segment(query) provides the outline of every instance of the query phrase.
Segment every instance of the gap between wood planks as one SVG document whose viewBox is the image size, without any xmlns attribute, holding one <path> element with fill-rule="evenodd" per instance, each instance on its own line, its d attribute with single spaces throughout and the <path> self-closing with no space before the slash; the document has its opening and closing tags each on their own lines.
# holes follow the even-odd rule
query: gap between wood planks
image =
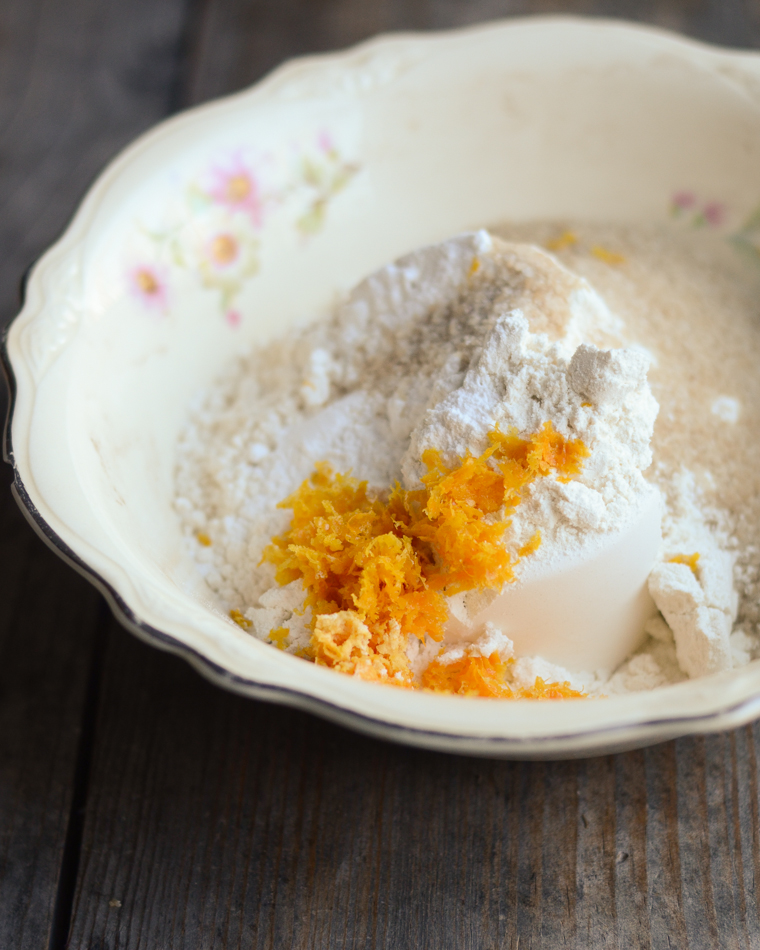
<svg viewBox="0 0 760 950">
<path fill-rule="evenodd" d="M 91 659 L 84 704 L 82 710 L 82 722 L 77 750 L 69 817 L 62 855 L 58 885 L 50 931 L 49 950 L 65 950 L 68 938 L 80 861 L 83 831 L 91 767 L 95 744 L 94 740 L 99 702 L 106 634 L 110 618 L 110 608 L 101 596 L 98 610 L 97 627 Z"/>
</svg>

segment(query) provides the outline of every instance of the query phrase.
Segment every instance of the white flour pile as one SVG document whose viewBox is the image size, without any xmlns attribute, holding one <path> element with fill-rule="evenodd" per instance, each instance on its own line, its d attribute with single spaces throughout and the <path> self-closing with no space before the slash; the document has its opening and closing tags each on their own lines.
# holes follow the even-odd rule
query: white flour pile
<svg viewBox="0 0 760 950">
<path fill-rule="evenodd" d="M 656 438 L 654 466 L 651 445 L 658 405 L 647 380 L 653 346 L 630 345 L 634 336 L 589 284 L 533 245 L 508 243 L 478 231 L 411 254 L 362 282 L 331 318 L 256 351 L 231 369 L 210 391 L 199 396 L 179 445 L 176 506 L 200 570 L 227 610 L 239 611 L 262 640 L 275 628 L 288 630 L 280 645 L 295 653 L 308 645 L 311 633 L 300 580 L 279 588 L 271 565 L 260 564 L 263 548 L 289 525 L 290 513 L 275 506 L 298 487 L 323 460 L 383 491 L 398 479 L 407 490 L 421 487 L 422 453 L 429 447 L 440 451 L 447 465 L 488 448 L 488 432 L 516 427 L 522 436 L 539 431 L 547 420 L 566 439 L 581 440 L 590 451 L 577 477 L 564 481 L 555 475 L 532 481 L 513 517 L 504 543 L 514 556 L 540 530 L 541 547 L 517 566 L 516 576 L 551 570 L 554 560 L 585 556 L 624 530 L 661 491 L 664 500 L 663 543 L 648 586 L 659 611 L 645 627 L 649 635 L 640 650 L 617 670 L 564 670 L 539 657 L 519 656 L 510 668 L 514 685 L 529 687 L 537 677 L 604 694 L 646 689 L 748 662 L 757 646 L 756 621 L 746 609 L 732 635 L 739 604 L 732 571 L 740 547 L 739 588 L 747 601 L 757 580 L 728 513 L 708 504 L 693 471 L 659 459 Z M 447 636 L 439 662 L 454 662 L 465 654 L 514 658 L 512 643 L 496 625 L 467 628 L 467 623 L 496 593 L 473 591 L 450 600 L 451 615 L 459 621 L 457 636 Z M 441 644 L 408 638 L 413 671 L 418 675 L 441 650 Z M 714 415 L 739 419 L 739 402 L 719 395 Z M 697 564 L 672 562 L 699 553 Z"/>
</svg>

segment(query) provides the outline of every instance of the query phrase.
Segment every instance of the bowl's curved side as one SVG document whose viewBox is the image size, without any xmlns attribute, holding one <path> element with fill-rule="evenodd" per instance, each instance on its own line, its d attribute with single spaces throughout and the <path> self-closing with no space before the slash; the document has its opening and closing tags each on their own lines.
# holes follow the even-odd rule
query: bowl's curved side
<svg viewBox="0 0 760 950">
<path fill-rule="evenodd" d="M 725 187 L 730 201 L 751 183 L 760 198 L 760 176 L 740 163 L 760 154 L 760 57 L 716 50 L 651 29 L 553 18 L 543 21 L 518 21 L 429 36 L 379 37 L 352 50 L 288 63 L 254 88 L 171 119 L 139 139 L 108 167 L 88 194 L 68 230 L 32 271 L 22 312 L 3 336 L 2 357 L 11 395 L 3 450 L 14 471 L 14 493 L 33 526 L 51 547 L 102 591 L 123 623 L 144 640 L 185 657 L 208 678 L 236 692 L 304 708 L 352 728 L 420 746 L 476 754 L 526 758 L 586 755 L 643 745 L 690 732 L 713 731 L 737 725 L 760 715 L 760 674 L 752 669 L 639 697 L 623 697 L 605 702 L 606 726 L 598 727 L 595 709 L 563 708 L 414 695 L 358 682 L 283 655 L 251 639 L 202 602 L 164 564 L 150 564 L 119 527 L 118 479 L 102 480 L 119 453 L 97 444 L 97 431 L 78 422 L 92 412 L 93 395 L 74 386 L 84 364 L 113 330 L 111 288 L 91 283 L 93 246 L 113 242 L 113 221 L 157 158 L 185 150 L 203 124 L 218 132 L 242 104 L 270 115 L 285 109 L 297 125 L 319 105 L 328 115 L 351 112 L 342 141 L 378 156 L 363 178 L 353 157 L 335 159 L 337 171 L 358 183 L 354 205 L 372 207 L 369 191 L 402 182 L 385 138 L 378 131 L 398 104 L 397 84 L 430 85 L 441 63 L 453 59 L 462 70 L 474 57 L 499 62 L 505 42 L 523 64 L 557 52 L 583 91 L 595 80 L 587 64 L 596 49 L 613 76 L 621 60 L 658 64 L 686 96 L 695 75 L 719 113 L 729 101 L 736 121 L 754 122 L 749 157 L 728 156 L 735 165 Z M 490 195 L 476 183 L 456 210 L 435 208 L 436 182 L 426 200 L 400 224 L 401 238 L 386 221 L 380 239 L 345 251 L 338 268 L 343 286 L 384 260 L 437 234 L 444 236 L 468 214 L 480 222 Z M 515 146 L 533 141 L 536 132 L 519 109 L 532 94 L 517 63 L 510 63 L 509 83 L 497 99 Z M 322 270 L 338 249 L 305 230 L 283 246 L 303 249 L 306 272 Z M 618 194 L 614 180 L 603 196 L 609 207 L 638 209 L 636 196 Z M 178 335 L 166 320 L 160 324 L 163 348 L 186 345 L 187 332 Z M 353 205 L 337 196 L 335 216 L 341 226 L 352 226 Z M 240 344 L 209 339 L 217 363 Z M 423 164 L 403 166 L 415 188 L 430 171 Z M 312 284 L 311 299 L 324 301 L 330 282 Z M 372 102 L 374 125 L 356 110 L 364 102 Z M 171 468 L 166 455 L 156 471 L 165 484 Z M 123 323 L 135 313 L 128 300 L 117 314 Z M 708 181 L 713 168 L 694 165 L 693 174 Z M 428 148 L 440 142 L 440 128 L 430 128 Z M 697 129 L 700 115 L 684 118 L 686 130 Z M 339 154 L 333 143 L 324 144 L 324 153 Z M 644 214 L 655 205 L 647 193 Z M 600 148 L 611 132 L 599 131 Z M 309 227 L 321 220 L 301 215 Z M 175 416 L 187 399 L 176 398 Z M 560 175 L 558 194 L 568 184 Z M 275 291 L 282 273 L 271 280 Z"/>
</svg>

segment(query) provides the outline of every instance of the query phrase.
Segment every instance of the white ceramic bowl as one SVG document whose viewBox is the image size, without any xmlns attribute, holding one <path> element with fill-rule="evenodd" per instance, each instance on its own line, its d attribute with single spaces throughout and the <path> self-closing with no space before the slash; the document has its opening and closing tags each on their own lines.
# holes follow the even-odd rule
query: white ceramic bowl
<svg viewBox="0 0 760 950">
<path fill-rule="evenodd" d="M 23 309 L 6 336 L 6 364 L 14 397 L 5 450 L 15 469 L 15 492 L 34 526 L 50 545 L 103 591 L 124 623 L 143 639 L 184 656 L 208 678 L 239 693 L 300 707 L 369 733 L 437 749 L 511 757 L 568 757 L 634 747 L 688 733 L 731 728 L 760 714 L 760 665 L 642 694 L 589 702 L 503 702 L 412 693 L 366 683 L 305 662 L 252 639 L 214 608 L 183 548 L 171 502 L 176 439 L 193 393 L 213 379 L 232 355 L 301 319 L 312 317 L 364 275 L 406 251 L 488 222 L 560 217 L 620 221 L 663 220 L 676 193 L 687 191 L 724 210 L 726 235 L 739 231 L 760 201 L 760 56 L 709 48 L 651 29 L 606 22 L 553 18 L 509 21 L 443 34 L 381 37 L 348 51 L 289 62 L 252 89 L 180 115 L 143 136 L 111 164 L 90 191 L 63 237 L 33 268 Z"/>
</svg>

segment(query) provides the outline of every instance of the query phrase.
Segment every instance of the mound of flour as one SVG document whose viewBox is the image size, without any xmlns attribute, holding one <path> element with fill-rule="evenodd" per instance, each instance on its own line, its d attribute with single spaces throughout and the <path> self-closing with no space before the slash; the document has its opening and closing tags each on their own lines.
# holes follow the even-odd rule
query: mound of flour
<svg viewBox="0 0 760 950">
<path fill-rule="evenodd" d="M 279 588 L 269 566 L 260 564 L 262 550 L 289 522 L 290 513 L 275 506 L 311 474 L 316 461 L 325 460 L 383 490 L 398 479 L 408 488 L 419 486 L 421 452 L 433 446 L 449 461 L 485 449 L 489 429 L 515 427 L 525 436 L 549 420 L 564 437 L 582 440 L 591 451 L 579 477 L 565 484 L 550 476 L 533 482 L 512 520 L 508 543 L 516 550 L 540 529 L 543 538 L 535 561 L 581 552 L 630 518 L 656 490 L 642 475 L 652 461 L 650 442 L 658 408 L 647 383 L 648 354 L 640 348 L 624 347 L 623 328 L 591 286 L 535 246 L 511 244 L 477 231 L 413 253 L 364 280 L 330 318 L 251 353 L 198 399 L 179 444 L 176 505 L 193 553 L 207 581 L 227 609 L 241 610 L 261 639 L 276 627 L 288 627 L 287 649 L 297 651 L 309 643 L 308 616 L 301 613 L 303 594 L 299 582 Z M 609 684 L 613 691 L 642 688 L 729 666 L 735 659 L 728 645 L 730 621 L 717 631 L 718 648 L 705 648 L 717 621 L 713 611 L 733 612 L 730 560 L 707 530 L 712 545 L 697 577 L 685 564 L 669 564 L 666 547 L 650 589 L 670 626 L 657 617 L 644 661 L 634 656 Z M 525 656 L 515 663 L 516 682 L 550 674 L 593 690 L 602 687 L 593 673 L 572 674 Z M 413 665 L 419 672 L 441 645 L 410 643 Z M 685 583 L 691 592 L 690 613 L 684 620 L 683 598 L 673 607 Z M 675 542 L 676 513 L 668 537 L 677 554 L 685 551 Z"/>
</svg>

